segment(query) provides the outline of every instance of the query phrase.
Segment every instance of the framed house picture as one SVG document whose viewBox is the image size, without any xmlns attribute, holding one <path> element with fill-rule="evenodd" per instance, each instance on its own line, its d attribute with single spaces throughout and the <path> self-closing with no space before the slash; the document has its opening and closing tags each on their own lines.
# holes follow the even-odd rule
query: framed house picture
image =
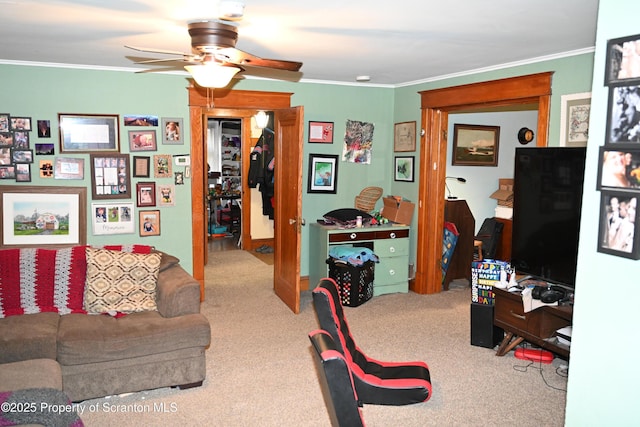
<svg viewBox="0 0 640 427">
<path fill-rule="evenodd" d="M 119 139 L 119 115 L 75 114 L 58 114 L 58 119 L 60 130 L 60 153 L 120 152 Z"/>
<path fill-rule="evenodd" d="M 91 167 L 92 195 L 93 200 L 106 199 L 119 199 L 131 197 L 129 166 L 129 154 L 90 154 Z"/>
<path fill-rule="evenodd" d="M 604 253 L 637 260 L 640 259 L 640 233 L 637 229 L 638 219 L 637 203 L 640 193 L 608 191 L 601 191 L 601 197 L 600 220 L 598 246 L 598 252 Z"/>
<path fill-rule="evenodd" d="M 308 193 L 325 193 L 336 194 L 337 190 L 338 155 L 332 155 L 310 154 L 309 159 L 308 184 Z"/>
<path fill-rule="evenodd" d="M 394 180 L 399 181 L 414 182 L 414 164 L 415 156 L 395 156 L 395 165 Z"/>
<path fill-rule="evenodd" d="M 499 126 L 470 125 L 466 124 L 454 124 L 454 132 L 452 158 L 452 165 L 471 166 L 498 166 L 498 156 L 500 129 Z"/>
<path fill-rule="evenodd" d="M 394 126 L 394 152 L 412 152 L 416 150 L 416 124 L 415 120 L 410 122 L 396 123 Z"/>
<path fill-rule="evenodd" d="M 86 203 L 87 191 L 85 187 L 24 186 L 17 186 L 0 186 L 0 209 L 2 213 L 0 218 L 2 233 L 0 248 L 19 247 L 63 246 L 82 245 L 86 244 Z"/>
</svg>

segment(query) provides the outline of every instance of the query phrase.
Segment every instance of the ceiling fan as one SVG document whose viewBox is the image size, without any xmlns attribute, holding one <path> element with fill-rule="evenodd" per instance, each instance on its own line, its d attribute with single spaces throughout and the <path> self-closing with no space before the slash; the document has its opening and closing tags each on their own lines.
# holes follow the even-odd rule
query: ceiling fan
<svg viewBox="0 0 640 427">
<path fill-rule="evenodd" d="M 238 37 L 237 25 L 219 20 L 205 20 L 188 23 L 188 31 L 191 38 L 192 53 L 177 52 L 131 46 L 124 47 L 143 52 L 180 56 L 181 58 L 152 59 L 135 61 L 136 64 L 157 64 L 178 62 L 188 64 L 183 67 L 193 76 L 197 84 L 204 87 L 224 88 L 239 71 L 248 74 L 258 74 L 265 70 L 275 70 L 281 72 L 298 72 L 302 66 L 300 62 L 262 58 L 235 48 Z M 149 69 L 140 72 L 152 72 L 161 70 Z"/>
</svg>

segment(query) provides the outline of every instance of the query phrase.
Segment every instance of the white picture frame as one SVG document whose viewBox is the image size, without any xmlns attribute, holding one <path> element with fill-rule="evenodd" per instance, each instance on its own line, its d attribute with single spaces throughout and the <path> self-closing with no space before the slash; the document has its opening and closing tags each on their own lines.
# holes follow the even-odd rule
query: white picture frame
<svg viewBox="0 0 640 427">
<path fill-rule="evenodd" d="M 569 147 L 586 147 L 588 139 L 588 133 L 591 98 L 591 92 L 585 92 L 563 95 L 561 97 L 561 112 L 560 135 L 560 146 Z"/>
<path fill-rule="evenodd" d="M 92 231 L 94 235 L 130 234 L 134 234 L 136 230 L 135 226 L 134 207 L 134 203 L 130 202 L 97 202 L 91 204 Z"/>
</svg>

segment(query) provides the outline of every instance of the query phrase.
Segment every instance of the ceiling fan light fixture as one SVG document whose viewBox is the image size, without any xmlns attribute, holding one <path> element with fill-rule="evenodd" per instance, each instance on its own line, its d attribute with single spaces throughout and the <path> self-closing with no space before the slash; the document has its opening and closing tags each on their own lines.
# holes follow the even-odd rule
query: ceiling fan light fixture
<svg viewBox="0 0 640 427">
<path fill-rule="evenodd" d="M 231 66 L 224 66 L 213 63 L 207 63 L 209 64 L 190 65 L 184 67 L 192 76 L 199 86 L 207 88 L 222 88 L 227 86 L 231 80 L 240 70 L 239 68 Z"/>
</svg>

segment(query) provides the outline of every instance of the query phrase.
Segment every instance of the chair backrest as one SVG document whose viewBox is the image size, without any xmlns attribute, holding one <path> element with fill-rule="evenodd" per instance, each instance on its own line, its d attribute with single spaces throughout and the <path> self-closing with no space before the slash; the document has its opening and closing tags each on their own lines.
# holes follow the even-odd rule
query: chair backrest
<svg viewBox="0 0 640 427">
<path fill-rule="evenodd" d="M 343 427 L 357 427 L 364 426 L 364 421 L 362 415 L 361 404 L 358 399 L 354 384 L 352 375 L 345 358 L 337 349 L 335 342 L 325 330 L 317 330 L 310 333 L 309 337 L 317 355 L 316 359 L 321 366 L 319 373 L 321 377 L 321 386 L 325 395 L 328 390 L 330 400 L 325 399 L 333 424 Z"/>
<path fill-rule="evenodd" d="M 330 278 L 323 278 L 312 292 L 314 306 L 321 328 L 330 333 L 337 346 L 338 350 L 344 354 L 348 361 L 358 364 L 364 370 L 367 362 L 366 357 L 357 346 L 352 336 L 340 301 L 339 292 L 336 282 Z"/>
<path fill-rule="evenodd" d="M 377 201 L 381 196 L 384 190 L 380 187 L 371 186 L 369 187 L 365 187 L 355 199 L 354 207 L 365 212 L 369 213 L 374 210 Z"/>
</svg>

